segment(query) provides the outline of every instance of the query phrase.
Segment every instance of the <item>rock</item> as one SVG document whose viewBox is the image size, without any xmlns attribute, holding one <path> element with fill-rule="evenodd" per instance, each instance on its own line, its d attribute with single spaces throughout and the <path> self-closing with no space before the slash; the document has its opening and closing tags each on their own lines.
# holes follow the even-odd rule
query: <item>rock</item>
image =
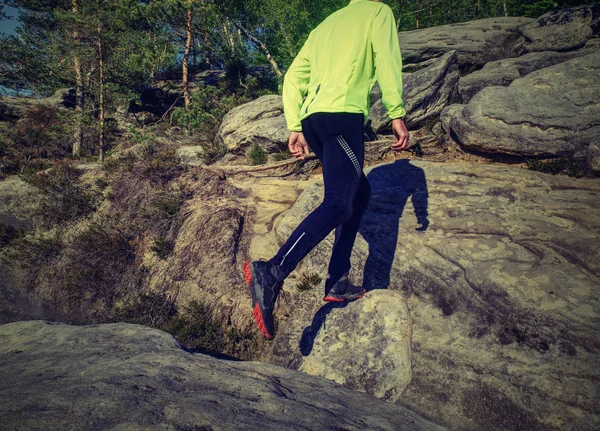
<svg viewBox="0 0 600 431">
<path fill-rule="evenodd" d="M 589 145 L 600 143 L 600 106 L 597 102 L 600 98 L 600 51 L 533 72 L 526 76 L 515 80 L 507 87 L 493 86 L 479 91 L 467 104 L 457 108 L 452 107 L 452 114 L 449 121 L 444 120 L 444 111 L 441 117 L 446 130 L 454 134 L 465 148 L 488 153 L 501 153 L 522 156 L 567 156 L 575 158 L 585 158 Z"/>
<path fill-rule="evenodd" d="M 56 108 L 73 108 L 75 103 L 74 89 L 58 89 L 52 96 L 43 98 L 23 97 L 18 97 L 6 96 L 0 97 L 0 121 L 15 121 L 26 113 L 30 109 L 42 105 L 49 105 Z"/>
<path fill-rule="evenodd" d="M 466 103 L 478 92 L 484 88 L 490 86 L 507 86 L 514 80 L 525 76 L 534 71 L 595 52 L 600 49 L 600 39 L 590 39 L 584 48 L 575 51 L 563 52 L 550 51 L 529 53 L 516 58 L 510 58 L 487 63 L 482 69 L 459 78 L 458 85 L 458 91 L 461 103 Z"/>
<path fill-rule="evenodd" d="M 208 70 L 197 73 L 194 77 L 194 81 L 201 82 L 205 85 L 209 85 L 216 86 L 222 81 L 226 78 L 226 72 L 223 70 Z"/>
<path fill-rule="evenodd" d="M 593 171 L 600 174 L 600 148 L 599 144 L 593 143 L 588 148 L 587 160 L 588 164 Z"/>
<path fill-rule="evenodd" d="M 421 63 L 428 64 L 427 62 L 452 50 L 457 50 L 458 65 L 461 70 L 470 70 L 474 67 L 480 67 L 488 62 L 513 56 L 512 52 L 514 43 L 522 36 L 518 27 L 535 21 L 534 19 L 521 17 L 494 17 L 409 31 L 399 32 L 399 39 L 403 62 L 407 67 Z"/>
<path fill-rule="evenodd" d="M 353 250 L 351 280 L 372 289 L 387 289 L 401 295 L 389 296 L 390 301 L 406 301 L 412 324 L 412 380 L 397 402 L 455 430 L 473 431 L 487 429 L 594 430 L 600 428 L 600 417 L 596 410 L 597 386 L 593 379 L 600 367 L 600 345 L 596 335 L 600 330 L 600 249 L 596 246 L 600 240 L 599 180 L 554 176 L 512 167 L 485 165 L 459 165 L 401 160 L 392 163 L 377 165 L 366 170 L 372 189 L 372 198 Z M 287 279 L 283 288 L 292 294 L 293 312 L 283 308 L 275 311 L 279 329 L 271 348 L 261 359 L 296 369 L 310 357 L 311 338 L 305 335 L 326 313 L 325 326 L 335 334 L 334 325 L 347 310 L 322 306 L 322 284 L 312 291 L 295 293 L 295 279 Z M 275 232 L 280 245 L 303 218 L 323 200 L 322 182 L 306 189 L 293 207 L 275 220 Z M 333 239 L 332 233 L 305 257 L 295 273 L 326 275 Z M 360 332 L 363 323 L 346 319 L 346 332 Z M 373 354 L 370 348 L 353 350 L 361 361 Z M 371 289 L 361 301 L 376 292 Z"/>
<path fill-rule="evenodd" d="M 591 37 L 597 37 L 600 33 L 600 4 L 579 6 L 555 11 L 551 11 L 541 16 L 536 20 L 521 27 L 522 36 L 515 45 L 514 51 L 517 56 L 527 52 L 544 51 L 564 51 L 573 49 L 583 46 Z"/>
<path fill-rule="evenodd" d="M 309 331 L 305 331 L 305 340 L 314 337 L 312 349 L 299 368 L 306 373 L 323 377 L 353 389 L 371 393 L 379 398 L 394 402 L 398 400 L 411 379 L 410 351 L 411 329 L 409 314 L 402 294 L 392 291 L 372 291 L 361 300 L 342 308 L 334 308 L 327 318 L 327 324 L 323 325 L 327 313 L 323 311 L 323 321 L 316 317 Z"/>
<path fill-rule="evenodd" d="M 200 145 L 185 145 L 177 148 L 177 154 L 180 158 L 182 162 L 191 165 L 199 165 L 203 164 L 202 159 L 202 155 L 206 149 Z"/>
<path fill-rule="evenodd" d="M 285 121 L 281 96 L 275 95 L 267 95 L 245 104 L 235 107 L 225 115 L 217 134 L 216 140 L 224 144 L 230 151 L 240 154 L 249 148 L 252 144 L 257 143 L 267 152 L 275 152 L 287 147 L 289 134 Z"/>
<path fill-rule="evenodd" d="M 158 330 L 131 324 L 110 324 L 79 327 L 39 321 L 13 323 L 0 326 L 0 375 L 3 383 L 0 389 L 0 414 L 4 428 L 57 430 L 70 429 L 105 430 L 141 429 L 252 430 L 363 429 L 444 430 L 400 406 L 380 401 L 365 394 L 349 390 L 324 379 L 263 363 L 225 361 L 201 354 L 193 354 L 183 350 L 171 336 Z"/>
<path fill-rule="evenodd" d="M 403 75 L 403 97 L 407 114 L 403 119 L 408 128 L 413 128 L 420 123 L 438 115 L 451 99 L 456 91 L 456 84 L 459 78 L 456 51 L 450 51 L 440 57 L 428 67 L 413 73 Z M 382 100 L 377 100 L 370 109 L 370 117 L 373 130 L 378 133 L 391 128 L 391 121 L 387 115 L 387 110 L 383 104 Z"/>
</svg>

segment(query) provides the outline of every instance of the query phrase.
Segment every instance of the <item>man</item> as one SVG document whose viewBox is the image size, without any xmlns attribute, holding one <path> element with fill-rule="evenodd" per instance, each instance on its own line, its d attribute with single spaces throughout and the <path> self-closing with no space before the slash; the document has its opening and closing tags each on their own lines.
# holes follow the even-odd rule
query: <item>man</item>
<svg viewBox="0 0 600 431">
<path fill-rule="evenodd" d="M 322 204 L 304 219 L 272 260 L 245 262 L 244 273 L 252 294 L 254 318 L 264 336 L 271 339 L 274 335 L 273 309 L 284 280 L 304 257 L 335 228 L 335 239 L 326 282 L 324 301 L 346 301 L 359 299 L 366 291 L 349 283 L 350 257 L 360 222 L 370 199 L 370 185 L 362 170 L 364 161 L 364 121 L 369 112 L 370 92 L 375 82 L 379 81 L 383 102 L 391 119 L 395 140 L 392 149 L 400 152 L 408 147 L 408 132 L 401 117 L 406 114 L 402 97 L 402 63 L 394 16 L 390 8 L 378 0 L 351 0 L 348 5 L 332 14 L 313 30 L 285 75 L 283 90 L 283 103 L 287 126 L 290 132 L 289 149 L 294 156 L 302 159 L 309 154 L 309 146 L 321 161 L 326 195 Z"/>
</svg>

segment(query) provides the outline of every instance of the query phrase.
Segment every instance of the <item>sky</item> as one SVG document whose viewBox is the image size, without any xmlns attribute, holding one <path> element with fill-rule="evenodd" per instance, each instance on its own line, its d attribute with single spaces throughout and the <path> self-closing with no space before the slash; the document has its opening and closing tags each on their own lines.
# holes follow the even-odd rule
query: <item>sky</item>
<svg viewBox="0 0 600 431">
<path fill-rule="evenodd" d="M 18 16 L 18 10 L 15 8 L 7 6 L 3 6 L 2 10 L 12 18 L 10 19 L 0 21 L 0 32 L 7 34 L 15 34 L 15 30 L 18 25 L 19 24 L 17 20 Z"/>
</svg>

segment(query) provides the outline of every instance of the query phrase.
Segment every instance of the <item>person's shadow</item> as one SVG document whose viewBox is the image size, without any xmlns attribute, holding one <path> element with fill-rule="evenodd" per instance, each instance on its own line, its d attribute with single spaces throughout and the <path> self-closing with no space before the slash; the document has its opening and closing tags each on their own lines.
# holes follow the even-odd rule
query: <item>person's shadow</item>
<svg viewBox="0 0 600 431">
<path fill-rule="evenodd" d="M 402 159 L 393 163 L 380 166 L 371 170 L 367 177 L 371 186 L 371 198 L 359 229 L 360 234 L 369 245 L 369 254 L 365 264 L 363 281 L 363 285 L 367 291 L 387 288 L 390 283 L 390 276 L 398 239 L 399 221 L 403 214 L 407 201 L 411 198 L 418 224 L 415 229 L 419 231 L 426 231 L 429 225 L 428 217 L 428 192 L 424 170 L 412 164 L 406 159 Z M 315 337 L 325 323 L 327 315 L 335 308 L 344 308 L 348 303 L 327 303 L 316 313 L 310 326 L 306 327 L 301 338 L 299 347 L 303 356 L 308 356 L 312 350 Z"/>
</svg>

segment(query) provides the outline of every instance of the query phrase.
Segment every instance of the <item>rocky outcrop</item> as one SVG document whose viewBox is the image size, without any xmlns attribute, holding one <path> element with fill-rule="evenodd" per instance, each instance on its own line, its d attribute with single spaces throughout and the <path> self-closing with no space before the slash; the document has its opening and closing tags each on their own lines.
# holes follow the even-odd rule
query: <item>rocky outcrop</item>
<svg viewBox="0 0 600 431">
<path fill-rule="evenodd" d="M 600 50 L 600 39 L 590 39 L 583 48 L 577 50 L 564 52 L 550 51 L 528 53 L 519 57 L 500 60 L 487 63 L 482 69 L 461 77 L 458 82 L 458 88 L 459 98 L 461 103 L 466 103 L 478 92 L 484 88 L 490 86 L 508 86 L 514 80 L 525 76 L 534 71 L 555 65 L 571 59 L 591 54 Z"/>
<path fill-rule="evenodd" d="M 0 121 L 14 121 L 21 117 L 30 109 L 42 105 L 48 105 L 57 108 L 74 108 L 75 100 L 74 90 L 70 89 L 58 89 L 52 96 L 43 98 L 23 97 L 18 97 L 6 96 L 0 97 Z"/>
<path fill-rule="evenodd" d="M 600 250 L 600 215 L 597 204 L 600 188 L 598 181 L 555 176 L 510 167 L 442 164 L 402 160 L 369 168 L 366 172 L 372 187 L 372 198 L 353 251 L 351 278 L 371 289 L 363 299 L 365 310 L 376 295 L 383 301 L 407 303 L 412 327 L 412 379 L 397 401 L 454 430 L 500 429 L 505 430 L 595 430 L 600 424 L 595 405 L 596 394 L 595 377 L 600 366 L 597 334 L 600 329 Z M 285 289 L 292 292 L 293 312 L 286 308 L 277 309 L 278 333 L 264 360 L 301 370 L 317 351 L 306 334 L 318 328 L 315 345 L 322 339 L 330 343 L 327 354 L 331 362 L 349 355 L 341 349 L 334 353 L 334 345 L 342 346 L 359 331 L 373 332 L 381 320 L 348 318 L 352 305 L 340 310 L 322 303 L 322 284 L 308 292 L 295 292 L 296 279 L 286 279 Z M 307 188 L 292 208 L 276 219 L 274 231 L 281 245 L 298 223 L 322 201 L 322 183 Z M 295 273 L 326 275 L 333 238 L 333 233 L 304 259 Z M 371 348 L 353 350 L 356 362 L 372 357 L 385 361 L 376 342 Z M 361 383 L 368 392 L 376 394 L 366 378 Z"/>
<path fill-rule="evenodd" d="M 442 113 L 444 129 L 449 132 L 467 149 L 490 153 L 500 153 L 523 156 L 566 156 L 587 160 L 590 166 L 597 164 L 594 154 L 588 149 L 599 144 L 600 128 L 600 106 L 596 103 L 600 98 L 600 51 L 533 72 L 523 78 L 514 80 L 508 87 L 487 87 L 476 94 L 469 103 L 458 108 L 450 106 L 451 113 Z"/>
<path fill-rule="evenodd" d="M 551 51 L 564 51 L 571 50 L 584 46 L 589 38 L 600 36 L 600 4 L 578 6 L 562 10 L 548 12 L 534 21 L 522 26 L 520 30 L 523 36 L 515 43 L 514 52 L 517 56 L 528 52 Z"/>
<path fill-rule="evenodd" d="M 488 62 L 505 58 L 512 56 L 513 47 L 515 43 L 521 36 L 519 29 L 522 25 L 534 22 L 532 18 L 516 17 L 495 17 L 416 30 L 400 32 L 399 37 L 400 46 L 405 71 L 411 71 L 430 64 L 435 59 L 452 50 L 457 52 L 459 69 L 464 70 L 470 70 L 481 67 Z"/>
<path fill-rule="evenodd" d="M 353 389 L 373 393 L 376 397 L 394 401 L 398 400 L 411 379 L 410 345 L 411 339 L 411 323 L 404 299 L 399 292 L 371 292 L 364 301 L 359 301 L 346 305 L 332 305 L 316 315 L 310 327 L 305 329 L 301 343 L 301 349 L 305 357 L 299 369 L 309 374 L 321 376 Z"/>
<path fill-rule="evenodd" d="M 456 91 L 456 85 L 459 78 L 458 70 L 457 55 L 456 51 L 450 51 L 434 61 L 427 67 L 410 74 L 403 74 L 403 98 L 407 115 L 403 118 L 408 128 L 412 128 L 432 118 L 437 117 L 445 106 L 449 103 Z M 391 120 L 388 116 L 383 101 L 379 99 L 371 107 L 369 116 L 373 130 L 378 133 L 389 130 L 391 126 Z"/>
<path fill-rule="evenodd" d="M 173 338 L 164 332 L 137 325 L 115 324 L 78 327 L 39 321 L 9 323 L 0 327 L 0 415 L 3 429 L 36 429 L 53 430 L 76 429 L 99 430 L 148 429 L 244 430 L 368 429 L 373 430 L 441 430 L 445 429 L 425 420 L 403 407 L 383 402 L 361 393 L 349 390 L 327 380 L 263 363 L 226 361 L 184 351 Z"/>
<path fill-rule="evenodd" d="M 229 150 L 239 153 L 247 150 L 250 145 L 257 143 L 268 152 L 276 151 L 287 146 L 289 133 L 286 126 L 281 96 L 275 95 L 267 95 L 250 102 L 236 107 L 229 111 L 223 120 L 216 137 L 217 141 L 224 144 Z"/>
</svg>

